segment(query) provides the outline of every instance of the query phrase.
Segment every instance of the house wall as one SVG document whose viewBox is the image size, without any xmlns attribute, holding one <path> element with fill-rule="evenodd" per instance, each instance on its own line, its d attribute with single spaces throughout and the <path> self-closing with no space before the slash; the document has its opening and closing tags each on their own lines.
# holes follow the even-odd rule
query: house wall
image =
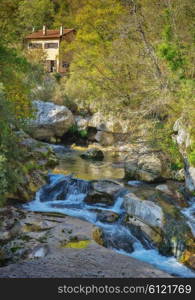
<svg viewBox="0 0 195 300">
<path fill-rule="evenodd" d="M 74 40 L 76 32 L 75 31 L 71 31 L 73 32 L 68 33 L 61 38 L 57 39 L 49 38 L 51 39 L 28 39 L 27 45 L 28 49 L 30 49 L 29 44 L 32 43 L 38 43 L 42 44 L 42 48 L 45 52 L 47 56 L 47 60 L 56 60 L 57 64 L 57 69 L 56 71 L 61 73 L 65 73 L 68 71 L 68 67 L 66 68 L 63 67 L 63 62 L 70 63 L 71 62 L 73 53 L 71 52 L 69 52 L 63 55 L 63 57 L 60 57 L 60 43 L 64 41 L 66 41 L 69 43 Z M 58 48 L 56 49 L 48 48 L 50 49 L 45 49 L 44 46 L 45 43 L 58 43 Z"/>
<path fill-rule="evenodd" d="M 49 40 L 45 39 L 44 40 L 38 39 L 32 39 L 28 41 L 28 47 L 29 49 L 29 44 L 32 43 L 41 43 L 42 45 L 42 47 L 47 56 L 47 60 L 56 60 L 57 62 L 57 70 L 56 70 L 58 73 L 59 69 L 59 46 L 60 40 L 58 39 L 47 39 Z M 58 43 L 58 48 L 56 49 L 51 48 L 47 49 L 44 49 L 44 44 L 46 43 Z"/>
</svg>

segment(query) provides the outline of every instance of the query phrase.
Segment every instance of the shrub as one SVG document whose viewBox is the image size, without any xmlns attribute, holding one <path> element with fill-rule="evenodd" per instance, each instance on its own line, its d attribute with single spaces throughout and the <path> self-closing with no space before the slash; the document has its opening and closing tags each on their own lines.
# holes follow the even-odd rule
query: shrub
<svg viewBox="0 0 195 300">
<path fill-rule="evenodd" d="M 4 196 L 7 191 L 8 186 L 6 170 L 6 164 L 7 160 L 5 156 L 0 154 L 0 204 L 1 206 L 1 202 Z"/>
</svg>

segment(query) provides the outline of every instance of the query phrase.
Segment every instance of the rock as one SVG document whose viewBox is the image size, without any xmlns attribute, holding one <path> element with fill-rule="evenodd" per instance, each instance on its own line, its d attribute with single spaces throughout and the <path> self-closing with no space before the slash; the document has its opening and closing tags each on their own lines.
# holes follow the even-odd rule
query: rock
<svg viewBox="0 0 195 300">
<path fill-rule="evenodd" d="M 100 180 L 98 181 L 94 181 L 91 183 L 91 187 L 85 199 L 86 204 L 87 203 L 94 204 L 99 203 L 108 205 L 112 205 L 114 202 L 116 195 L 123 187 L 123 186 L 116 182 L 108 180 Z"/>
<path fill-rule="evenodd" d="M 195 167 L 191 166 L 189 166 L 186 170 L 186 186 L 188 190 L 188 191 L 193 192 L 195 191 Z"/>
<path fill-rule="evenodd" d="M 195 270 L 195 254 L 194 254 L 191 256 L 190 257 L 188 261 L 188 264 L 191 268 Z"/>
<path fill-rule="evenodd" d="M 185 151 L 186 148 L 190 146 L 191 142 L 190 139 L 190 135 L 188 131 L 187 131 L 185 127 L 182 123 L 182 119 L 180 117 L 175 123 L 173 127 L 173 130 L 176 135 L 175 137 L 178 144 L 182 149 L 183 150 Z"/>
<path fill-rule="evenodd" d="M 95 140 L 103 146 L 109 146 L 114 144 L 114 138 L 113 134 L 109 132 L 99 131 L 98 131 L 95 136 Z"/>
<path fill-rule="evenodd" d="M 158 190 L 168 195 L 171 195 L 172 197 L 173 193 L 172 192 L 166 184 L 163 184 L 156 186 L 156 190 Z"/>
<path fill-rule="evenodd" d="M 100 222 L 112 223 L 116 222 L 118 220 L 119 216 L 118 214 L 111 211 L 103 211 L 98 213 L 97 214 L 98 220 L 102 221 Z"/>
<path fill-rule="evenodd" d="M 89 121 L 88 125 L 89 127 L 93 127 L 100 131 L 105 131 L 114 133 L 118 133 L 127 132 L 129 128 L 128 127 L 129 123 L 128 120 L 126 122 L 121 120 L 119 120 L 114 116 L 103 116 L 102 112 L 98 112 L 94 114 Z"/>
<path fill-rule="evenodd" d="M 95 227 L 92 233 L 92 236 L 95 242 L 100 245 L 103 246 L 104 246 L 104 244 L 103 233 L 101 229 L 97 227 Z"/>
<path fill-rule="evenodd" d="M 190 133 L 191 129 L 190 127 L 187 128 L 184 124 L 182 118 L 179 118 L 175 123 L 173 129 L 175 133 L 175 136 L 173 136 L 174 140 L 178 143 L 179 150 L 182 155 L 184 159 L 185 171 L 185 181 L 187 190 L 192 193 L 195 191 L 195 166 L 190 163 L 189 156 L 188 150 L 190 147 L 193 148 L 193 138 Z"/>
<path fill-rule="evenodd" d="M 151 201 L 145 200 L 140 200 L 135 194 L 131 193 L 127 193 L 124 197 L 124 206 L 126 210 L 128 215 L 136 217 L 141 221 L 151 226 L 161 228 L 163 227 L 163 216 L 164 218 L 163 212 L 160 206 L 157 205 Z"/>
<path fill-rule="evenodd" d="M 36 111 L 36 115 L 35 120 L 30 121 L 30 127 L 29 132 L 32 137 L 39 140 L 50 141 L 51 138 L 60 137 L 62 137 L 74 124 L 74 118 L 70 110 L 64 106 L 62 106 L 56 105 L 51 102 L 35 101 L 33 101 Z"/>
<path fill-rule="evenodd" d="M 157 182 L 161 181 L 165 179 L 171 178 L 171 172 L 167 166 L 166 165 L 166 161 L 163 161 L 158 155 L 154 153 L 149 153 L 151 154 L 145 154 L 141 155 L 134 159 L 125 163 L 125 179 L 130 180 L 136 180 L 148 182 Z"/>
<path fill-rule="evenodd" d="M 173 173 L 173 179 L 179 181 L 185 181 L 185 173 L 184 169 L 179 169 L 181 170 L 178 170 L 174 172 Z"/>
<path fill-rule="evenodd" d="M 91 117 L 84 117 L 77 115 L 79 116 L 75 116 L 75 120 L 78 130 L 86 130 L 88 126 L 90 118 Z"/>
<path fill-rule="evenodd" d="M 61 224 L 59 218 L 52 216 L 51 220 L 56 221 L 56 227 L 50 230 L 46 241 L 47 245 L 42 245 L 38 242 L 30 241 L 29 242 L 25 241 L 26 250 L 28 250 L 27 255 L 33 252 L 32 259 L 27 256 L 26 259 L 21 258 L 9 265 L 1 267 L 0 274 L 0 278 L 8 278 L 12 277 L 19 278 L 81 278 L 133 278 L 143 277 L 147 278 L 166 277 L 172 277 L 164 271 L 157 270 L 154 266 L 131 257 L 117 253 L 111 249 L 107 249 L 99 244 L 104 243 L 102 239 L 102 231 L 98 228 L 94 229 L 93 225 L 87 222 L 67 216 L 61 218 Z M 61 242 L 68 243 L 70 240 L 70 235 L 73 236 L 83 237 L 90 242 L 87 247 L 72 248 L 66 247 L 60 247 Z M 41 214 L 37 214 L 48 219 L 51 217 Z M 100 243 L 95 243 L 94 239 L 98 241 Z M 127 242 L 125 246 L 130 247 Z"/>
<path fill-rule="evenodd" d="M 83 159 L 101 160 L 105 159 L 104 158 L 104 155 L 102 151 L 100 149 L 96 148 L 92 148 L 88 150 L 80 155 Z"/>
<path fill-rule="evenodd" d="M 10 232 L 8 231 L 0 231 L 0 241 L 5 241 L 10 240 L 12 236 Z"/>
<path fill-rule="evenodd" d="M 39 246 L 37 246 L 28 254 L 28 258 L 32 259 L 33 258 L 39 258 L 44 257 L 48 254 L 49 250 L 47 246 L 37 245 Z"/>
<path fill-rule="evenodd" d="M 32 200 L 37 190 L 46 183 L 46 174 L 48 173 L 48 169 L 52 169 L 58 164 L 59 160 L 57 156 L 50 145 L 46 143 L 38 141 L 32 138 L 28 135 L 22 132 L 18 132 L 19 142 L 18 146 L 22 148 L 23 153 L 24 157 L 23 162 L 21 162 L 21 169 L 23 173 L 23 176 L 20 184 L 18 184 L 17 189 L 14 193 L 10 194 L 6 194 L 8 199 L 15 199 L 21 202 L 26 202 Z"/>
<path fill-rule="evenodd" d="M 127 216 L 126 219 L 125 224 L 130 230 L 135 237 L 137 237 L 138 240 L 140 240 L 146 249 L 149 248 L 149 245 L 154 244 L 158 247 L 159 245 L 163 240 L 163 235 L 164 237 L 162 230 L 156 227 L 153 227 L 144 223 L 136 217 L 132 216 Z"/>
</svg>

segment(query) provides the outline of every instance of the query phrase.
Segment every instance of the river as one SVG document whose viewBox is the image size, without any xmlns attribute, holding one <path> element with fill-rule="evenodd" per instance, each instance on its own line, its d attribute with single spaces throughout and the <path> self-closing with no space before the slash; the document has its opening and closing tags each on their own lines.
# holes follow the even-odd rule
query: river
<svg viewBox="0 0 195 300">
<path fill-rule="evenodd" d="M 48 184 L 38 191 L 34 200 L 24 205 L 24 208 L 30 211 L 45 212 L 59 212 L 67 215 L 86 220 L 102 229 L 106 240 L 106 246 L 122 254 L 130 256 L 149 263 L 162 270 L 179 277 L 195 277 L 195 272 L 178 262 L 174 256 L 169 257 L 161 255 L 158 251 L 147 239 L 144 241 L 137 238 L 133 234 L 122 222 L 125 211 L 123 205 L 123 194 L 117 196 L 113 205 L 104 205 L 100 203 L 95 204 L 89 204 L 84 201 L 90 185 L 90 180 L 108 179 L 117 180 L 122 183 L 124 175 L 124 171 L 123 164 L 117 158 L 113 159 L 111 156 L 107 155 L 103 161 L 97 162 L 86 160 L 80 158 L 80 152 L 69 149 L 62 146 L 52 146 L 60 158 L 60 163 L 53 173 L 48 175 Z M 154 190 L 155 186 L 136 181 L 128 182 L 131 191 L 139 193 L 144 189 L 150 193 Z M 115 213 L 120 217 L 116 221 L 110 224 L 100 218 L 101 214 L 109 211 Z M 186 209 L 184 213 L 188 214 L 190 212 Z"/>
</svg>

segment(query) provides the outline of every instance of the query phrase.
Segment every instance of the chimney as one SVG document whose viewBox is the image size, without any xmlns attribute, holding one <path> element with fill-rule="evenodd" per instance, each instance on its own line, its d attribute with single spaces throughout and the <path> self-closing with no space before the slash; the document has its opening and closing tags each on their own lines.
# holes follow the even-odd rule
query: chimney
<svg viewBox="0 0 195 300">
<path fill-rule="evenodd" d="M 32 33 L 35 32 L 35 27 L 32 28 Z"/>
<path fill-rule="evenodd" d="M 43 35 L 47 35 L 47 29 L 45 25 L 43 25 Z"/>
<path fill-rule="evenodd" d="M 63 27 L 64 26 L 60 26 L 60 36 L 62 36 L 64 32 Z"/>
</svg>

